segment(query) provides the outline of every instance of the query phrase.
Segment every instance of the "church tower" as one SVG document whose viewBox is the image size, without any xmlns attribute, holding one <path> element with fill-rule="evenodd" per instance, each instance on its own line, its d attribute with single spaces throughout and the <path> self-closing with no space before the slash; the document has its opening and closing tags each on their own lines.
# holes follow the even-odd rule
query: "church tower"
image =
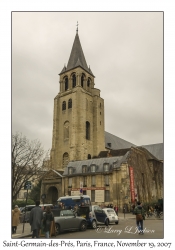
<svg viewBox="0 0 175 250">
<path fill-rule="evenodd" d="M 83 160 L 97 157 L 100 151 L 105 150 L 104 121 L 104 101 L 100 96 L 100 90 L 95 88 L 94 87 L 94 76 L 91 70 L 87 65 L 86 60 L 81 45 L 78 33 L 78 27 L 77 29 L 75 37 L 69 60 L 67 66 L 64 66 L 60 74 L 60 91 L 54 100 L 53 130 L 51 157 L 51 167 L 56 170 L 63 170 L 67 165 L 71 161 Z"/>
</svg>

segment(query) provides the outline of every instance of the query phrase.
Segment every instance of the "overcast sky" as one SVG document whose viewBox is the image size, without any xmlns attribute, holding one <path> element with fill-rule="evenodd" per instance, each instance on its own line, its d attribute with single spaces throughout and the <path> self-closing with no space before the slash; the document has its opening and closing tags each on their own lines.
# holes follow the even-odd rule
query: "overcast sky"
<svg viewBox="0 0 175 250">
<path fill-rule="evenodd" d="M 12 15 L 12 129 L 13 133 L 20 131 L 30 139 L 39 139 L 46 150 L 51 149 L 52 141 L 53 117 L 53 110 L 54 98 L 59 92 L 59 75 L 65 63 L 67 65 L 70 54 L 76 33 L 76 24 L 79 23 L 78 30 L 80 40 L 87 63 L 95 76 L 95 87 L 101 90 L 100 96 L 104 99 L 105 111 L 105 131 L 137 145 L 145 145 L 163 142 L 163 12 L 14 12 Z"/>
</svg>

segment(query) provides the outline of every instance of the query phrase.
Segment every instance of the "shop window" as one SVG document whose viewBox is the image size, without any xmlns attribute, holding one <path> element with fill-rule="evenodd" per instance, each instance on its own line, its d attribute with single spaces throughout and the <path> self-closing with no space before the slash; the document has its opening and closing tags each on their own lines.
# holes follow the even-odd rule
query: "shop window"
<svg viewBox="0 0 175 250">
<path fill-rule="evenodd" d="M 91 202 L 95 202 L 95 190 L 91 190 Z"/>
<path fill-rule="evenodd" d="M 105 190 L 105 202 L 109 202 L 110 200 L 110 194 L 109 190 Z"/>
</svg>

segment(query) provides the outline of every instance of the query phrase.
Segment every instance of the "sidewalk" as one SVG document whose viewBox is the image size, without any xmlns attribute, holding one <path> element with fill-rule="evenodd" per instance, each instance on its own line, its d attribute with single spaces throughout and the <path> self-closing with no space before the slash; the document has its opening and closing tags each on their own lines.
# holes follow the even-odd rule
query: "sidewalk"
<svg viewBox="0 0 175 250">
<path fill-rule="evenodd" d="M 28 236 L 32 235 L 31 228 L 30 224 L 28 223 L 24 223 L 24 233 L 23 230 L 23 223 L 20 223 L 17 228 L 16 234 L 12 234 L 12 238 L 15 239 L 20 238 L 24 238 Z"/>
</svg>

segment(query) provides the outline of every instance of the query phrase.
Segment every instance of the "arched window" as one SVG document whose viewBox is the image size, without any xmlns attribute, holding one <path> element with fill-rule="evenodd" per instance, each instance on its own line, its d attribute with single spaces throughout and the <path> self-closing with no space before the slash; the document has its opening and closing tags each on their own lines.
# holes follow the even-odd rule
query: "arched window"
<svg viewBox="0 0 175 250">
<path fill-rule="evenodd" d="M 90 87 L 90 83 L 91 81 L 89 77 L 87 81 L 87 86 Z"/>
<path fill-rule="evenodd" d="M 72 99 L 69 99 L 68 102 L 68 109 L 72 108 Z"/>
<path fill-rule="evenodd" d="M 88 159 L 91 159 L 91 155 L 89 153 L 88 155 Z"/>
<path fill-rule="evenodd" d="M 63 154 L 63 167 L 66 167 L 68 165 L 69 161 L 69 154 L 67 152 Z"/>
<path fill-rule="evenodd" d="M 66 110 L 66 101 L 63 101 L 62 106 L 62 110 Z"/>
<path fill-rule="evenodd" d="M 67 102 L 63 101 L 62 106 L 62 110 L 66 110 L 66 103 Z"/>
<path fill-rule="evenodd" d="M 84 80 L 85 76 L 86 75 L 82 74 L 81 79 L 81 86 L 83 87 Z"/>
<path fill-rule="evenodd" d="M 73 74 L 72 79 L 72 87 L 74 88 L 76 85 L 76 76 L 77 75 Z"/>
<path fill-rule="evenodd" d="M 64 139 L 69 139 L 69 123 L 67 120 L 64 124 Z"/>
<path fill-rule="evenodd" d="M 66 77 L 65 80 L 65 92 L 68 88 L 68 77 Z"/>
<path fill-rule="evenodd" d="M 86 122 L 86 139 L 89 140 L 90 140 L 90 124 L 87 120 Z"/>
</svg>

